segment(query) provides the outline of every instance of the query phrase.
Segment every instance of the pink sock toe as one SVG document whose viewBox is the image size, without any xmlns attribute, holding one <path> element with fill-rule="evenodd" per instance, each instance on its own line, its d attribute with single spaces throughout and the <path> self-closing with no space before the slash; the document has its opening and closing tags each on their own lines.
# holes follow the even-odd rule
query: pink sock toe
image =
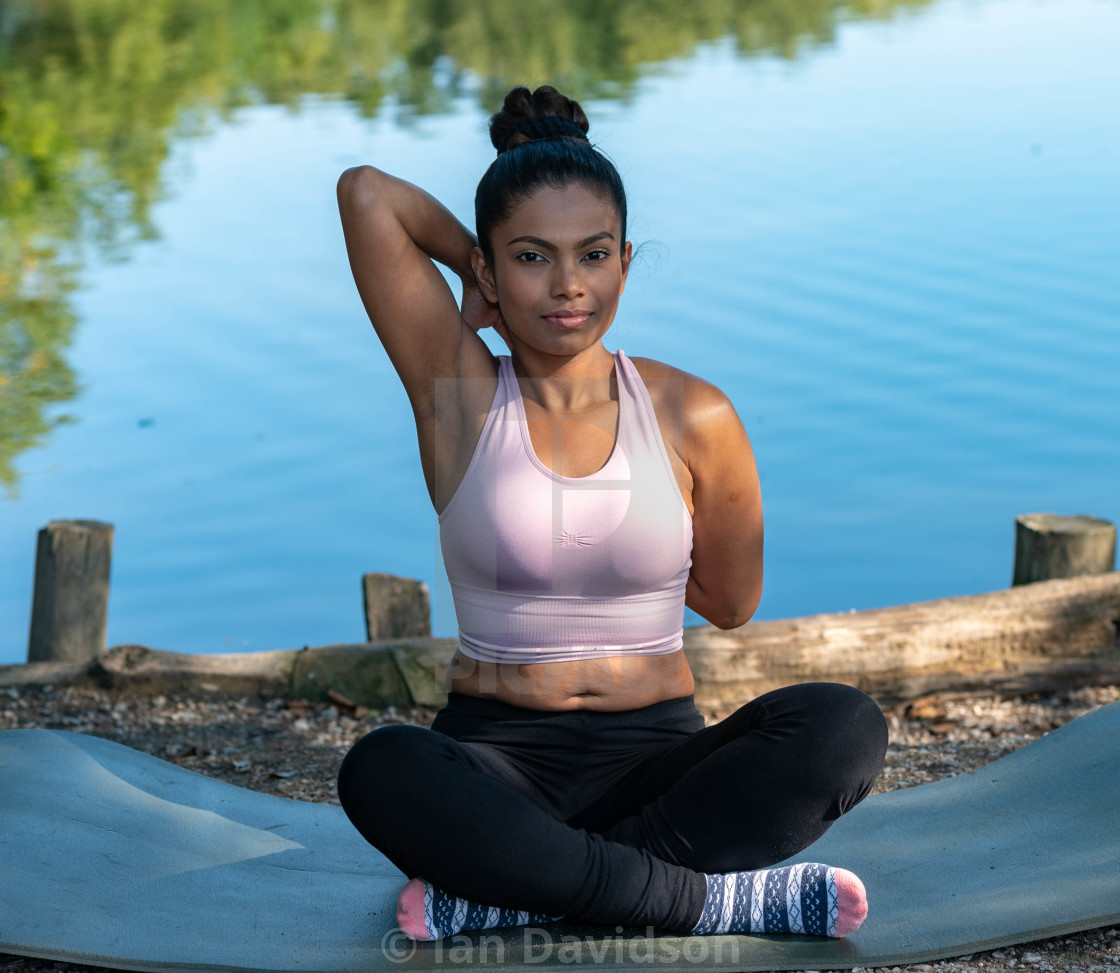
<svg viewBox="0 0 1120 973">
<path fill-rule="evenodd" d="M 426 941 L 431 939 L 425 921 L 425 881 L 415 877 L 405 885 L 398 897 L 396 916 L 398 928 L 411 940 Z"/>
<path fill-rule="evenodd" d="M 848 935 L 858 929 L 868 914 L 868 909 L 865 887 L 857 875 L 845 869 L 837 868 L 834 872 L 834 879 L 838 897 L 838 916 L 836 926 L 836 937 L 842 937 Z"/>
</svg>

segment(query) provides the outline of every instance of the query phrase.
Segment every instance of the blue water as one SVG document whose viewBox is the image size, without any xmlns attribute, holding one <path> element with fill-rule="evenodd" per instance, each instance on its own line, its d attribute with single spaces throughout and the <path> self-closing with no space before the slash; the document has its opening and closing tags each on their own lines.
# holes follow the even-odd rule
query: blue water
<svg viewBox="0 0 1120 973">
<path fill-rule="evenodd" d="M 1114 107 L 1120 100 L 1120 5 L 1102 0 L 947 0 L 910 17 L 843 25 L 834 41 L 792 62 L 740 57 L 723 41 L 651 71 L 628 102 L 586 103 L 594 138 L 617 162 L 631 192 L 631 239 L 643 246 L 608 346 L 668 361 L 713 381 L 729 394 L 748 428 L 759 464 L 767 519 L 766 584 L 759 619 L 870 607 L 997 589 L 1010 583 L 1014 516 L 1037 510 L 1120 518 L 1120 134 Z M 305 99 L 297 109 L 253 106 L 176 143 L 164 175 L 169 197 L 152 211 L 161 239 L 135 247 L 125 263 L 87 263 L 76 305 L 82 321 L 68 356 L 84 390 L 66 409 L 80 420 L 19 457 L 20 496 L 0 500 L 0 664 L 25 659 L 36 529 L 57 518 L 96 518 L 116 524 L 108 641 L 195 652 L 269 649 L 362 640 L 360 574 L 376 570 L 426 579 L 433 587 L 435 633 L 453 634 L 454 620 L 405 396 L 361 309 L 349 272 L 334 203 L 334 182 L 342 168 L 367 161 L 423 185 L 469 223 L 475 182 L 492 157 L 474 98 L 402 128 L 388 111 L 369 121 L 343 100 Z"/>
</svg>

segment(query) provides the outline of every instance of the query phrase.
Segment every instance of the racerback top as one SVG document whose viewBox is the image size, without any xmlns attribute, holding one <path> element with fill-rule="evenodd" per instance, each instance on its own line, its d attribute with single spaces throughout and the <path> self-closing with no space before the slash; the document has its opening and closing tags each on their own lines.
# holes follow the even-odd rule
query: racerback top
<svg viewBox="0 0 1120 973">
<path fill-rule="evenodd" d="M 587 477 L 567 477 L 552 471 L 538 459 L 531 444 L 520 388 L 509 356 L 500 356 L 498 386 L 477 445 L 462 482 L 439 517 L 441 546 L 455 604 L 461 651 L 475 660 L 498 663 L 570 662 L 596 656 L 670 654 L 682 646 L 685 589 L 691 565 L 692 522 L 669 461 L 649 394 L 634 365 L 620 349 L 614 356 L 619 408 L 616 443 L 607 463 Z"/>
</svg>

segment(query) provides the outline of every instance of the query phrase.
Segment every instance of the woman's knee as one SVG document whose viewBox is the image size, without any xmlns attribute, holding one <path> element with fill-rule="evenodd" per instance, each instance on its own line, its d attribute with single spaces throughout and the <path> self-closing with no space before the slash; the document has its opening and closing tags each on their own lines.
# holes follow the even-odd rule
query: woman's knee
<svg viewBox="0 0 1120 973">
<path fill-rule="evenodd" d="M 824 748 L 827 765 L 833 769 L 837 794 L 835 814 L 844 814 L 867 796 L 881 768 L 888 744 L 888 727 L 883 712 L 873 699 L 856 688 L 840 684 L 815 684 L 823 718 L 828 727 L 828 742 Z"/>
<path fill-rule="evenodd" d="M 425 728 L 408 725 L 394 725 L 374 730 L 358 741 L 345 756 L 339 771 L 337 785 L 339 800 L 348 818 L 361 835 L 407 875 L 416 874 L 410 863 L 410 836 L 415 836 L 415 806 L 426 799 L 419 792 L 417 770 L 420 766 L 431 766 L 431 756 L 438 754 L 441 744 L 450 740 Z"/>
<path fill-rule="evenodd" d="M 842 749 L 847 751 L 853 748 L 873 754 L 878 753 L 880 761 L 885 752 L 887 743 L 887 722 L 878 704 L 864 692 L 854 687 L 838 683 L 818 682 L 802 684 L 775 691 L 782 696 L 779 710 L 788 707 L 795 718 L 794 722 L 803 723 L 813 733 L 834 741 Z"/>
<path fill-rule="evenodd" d="M 388 792 L 401 786 L 402 776 L 419 763 L 424 762 L 424 755 L 435 741 L 428 738 L 438 736 L 427 729 L 409 725 L 393 725 L 379 728 L 365 735 L 352 747 L 343 760 L 338 773 L 337 788 L 340 802 L 352 820 L 356 810 L 367 810 L 367 806 L 383 803 Z"/>
<path fill-rule="evenodd" d="M 868 694 L 851 686 L 838 683 L 823 683 L 828 689 L 829 715 L 832 725 L 850 748 L 854 748 L 864 753 L 877 767 L 882 764 L 887 751 L 887 720 L 879 706 Z"/>
<path fill-rule="evenodd" d="M 887 745 L 887 723 L 879 705 L 862 691 L 844 684 L 820 682 L 789 686 L 761 698 L 773 728 L 787 734 L 789 759 L 793 760 L 807 779 L 835 797 L 833 814 L 842 814 L 859 802 L 870 790 L 881 768 Z"/>
</svg>

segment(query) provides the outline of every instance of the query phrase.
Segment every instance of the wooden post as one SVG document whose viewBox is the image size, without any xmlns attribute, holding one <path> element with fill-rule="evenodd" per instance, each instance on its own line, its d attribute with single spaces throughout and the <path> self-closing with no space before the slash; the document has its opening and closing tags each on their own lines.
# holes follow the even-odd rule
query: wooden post
<svg viewBox="0 0 1120 973">
<path fill-rule="evenodd" d="M 1116 549 L 1116 526 L 1108 521 L 1084 515 L 1064 516 L 1042 513 L 1022 515 L 1016 519 L 1015 557 L 1012 584 L 1018 585 L 1047 580 L 1108 573 L 1114 569 Z"/>
<path fill-rule="evenodd" d="M 87 520 L 50 521 L 38 534 L 28 655 L 28 662 L 61 661 L 79 662 L 93 659 L 105 646 L 111 555 L 114 528 L 112 524 Z"/>
<path fill-rule="evenodd" d="M 429 588 L 425 582 L 382 573 L 366 573 L 362 580 L 364 607 L 367 631 L 367 640 L 371 642 L 394 639 L 431 636 Z"/>
</svg>

